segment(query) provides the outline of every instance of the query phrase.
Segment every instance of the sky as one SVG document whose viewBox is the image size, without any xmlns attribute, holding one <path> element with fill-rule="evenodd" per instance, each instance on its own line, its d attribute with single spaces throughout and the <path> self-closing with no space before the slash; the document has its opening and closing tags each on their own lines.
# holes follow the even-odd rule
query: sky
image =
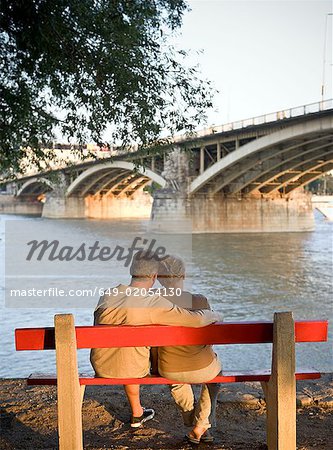
<svg viewBox="0 0 333 450">
<path fill-rule="evenodd" d="M 332 28 L 333 16 L 328 16 L 332 11 L 332 2 L 325 0 L 246 0 L 188 0 L 191 10 L 184 15 L 181 35 L 174 38 L 174 43 L 180 48 L 191 49 L 190 62 L 200 64 L 202 75 L 213 82 L 218 92 L 215 97 L 216 111 L 211 111 L 208 116 L 208 125 L 217 125 L 311 103 L 320 101 L 323 76 L 324 54 L 324 46 L 326 41 L 325 64 L 325 98 L 332 98 Z M 327 33 L 324 25 L 327 20 Z M 203 50 L 198 55 L 197 50 Z"/>
</svg>

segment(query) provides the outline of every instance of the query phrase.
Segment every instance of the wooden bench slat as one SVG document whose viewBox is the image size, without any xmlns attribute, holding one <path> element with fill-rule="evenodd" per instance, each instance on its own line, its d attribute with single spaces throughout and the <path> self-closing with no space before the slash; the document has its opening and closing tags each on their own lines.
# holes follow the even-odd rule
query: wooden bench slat
<svg viewBox="0 0 333 450">
<path fill-rule="evenodd" d="M 271 343 L 273 336 L 273 322 L 243 322 L 239 323 L 223 322 L 200 328 L 174 327 L 154 325 L 150 326 L 81 326 L 76 327 L 77 348 L 100 348 L 144 346 L 186 345 L 209 344 L 248 344 Z M 16 350 L 44 350 L 55 349 L 54 328 L 24 328 L 15 330 Z M 324 320 L 315 321 L 295 321 L 295 342 L 322 342 L 327 341 L 328 322 Z"/>
<path fill-rule="evenodd" d="M 102 378 L 96 377 L 92 374 L 80 374 L 79 379 L 81 385 L 114 385 L 131 384 L 154 385 L 173 384 L 176 382 L 159 376 L 151 376 L 143 378 L 128 378 L 124 379 L 110 378 Z M 262 371 L 242 371 L 238 372 L 232 371 L 224 371 L 222 376 L 217 376 L 208 383 L 228 383 L 250 381 L 256 381 L 260 382 L 269 380 L 271 374 L 270 370 L 266 370 Z M 57 385 L 57 378 L 55 374 L 41 374 L 38 373 L 30 375 L 27 381 L 27 385 Z M 295 376 L 296 380 L 313 379 L 317 379 L 321 376 L 320 372 L 310 369 L 306 369 L 301 371 L 296 372 Z"/>
</svg>

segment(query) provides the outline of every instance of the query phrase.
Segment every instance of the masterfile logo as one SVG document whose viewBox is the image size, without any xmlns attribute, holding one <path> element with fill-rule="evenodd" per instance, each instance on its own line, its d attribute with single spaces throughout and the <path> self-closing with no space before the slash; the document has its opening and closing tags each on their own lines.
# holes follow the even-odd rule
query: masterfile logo
<svg viewBox="0 0 333 450">
<path fill-rule="evenodd" d="M 129 267 L 132 261 L 134 253 L 140 251 L 146 251 L 150 253 L 155 257 L 160 260 L 166 257 L 166 248 L 163 246 L 157 246 L 155 249 L 156 239 L 151 240 L 139 237 L 135 237 L 129 248 L 127 248 L 117 245 L 113 247 L 101 244 L 99 240 L 90 245 L 84 242 L 77 247 L 66 245 L 61 245 L 60 240 L 55 240 L 51 241 L 45 240 L 40 241 L 34 240 L 27 242 L 29 249 L 26 259 L 28 261 L 35 260 L 40 261 L 44 260 L 53 261 L 57 260 L 62 261 L 94 261 L 98 260 L 103 261 L 109 261 L 113 259 L 124 262 L 124 267 Z"/>
</svg>

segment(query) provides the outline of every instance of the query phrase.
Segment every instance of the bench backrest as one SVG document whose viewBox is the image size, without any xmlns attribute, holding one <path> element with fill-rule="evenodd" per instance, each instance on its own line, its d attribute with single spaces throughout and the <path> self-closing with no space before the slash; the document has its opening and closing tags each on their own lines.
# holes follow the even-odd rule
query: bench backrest
<svg viewBox="0 0 333 450">
<path fill-rule="evenodd" d="M 209 344 L 256 344 L 273 342 L 273 322 L 251 322 L 231 323 L 226 322 L 213 324 L 202 328 L 194 328 L 156 325 L 152 326 L 75 326 L 77 349 L 145 346 L 186 345 Z M 16 350 L 46 350 L 55 349 L 55 328 L 24 328 L 15 330 Z M 327 341 L 328 323 L 325 319 L 316 321 L 295 321 L 295 342 L 322 342 Z"/>
</svg>

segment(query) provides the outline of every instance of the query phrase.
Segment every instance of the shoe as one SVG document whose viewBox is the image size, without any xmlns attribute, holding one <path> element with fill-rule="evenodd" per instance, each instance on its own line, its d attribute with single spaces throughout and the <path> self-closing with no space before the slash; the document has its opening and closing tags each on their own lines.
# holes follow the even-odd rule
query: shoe
<svg viewBox="0 0 333 450">
<path fill-rule="evenodd" d="M 200 443 L 200 438 L 198 439 L 189 435 L 190 434 L 187 434 L 186 433 L 185 438 L 188 442 L 192 444 L 199 445 Z"/>
<path fill-rule="evenodd" d="M 214 438 L 208 429 L 201 437 L 201 442 L 208 443 L 212 443 L 214 440 Z"/>
<path fill-rule="evenodd" d="M 214 437 L 211 434 L 209 430 L 205 430 L 207 431 L 200 437 L 202 438 L 196 438 L 188 434 L 185 437 L 188 442 L 192 444 L 198 445 L 201 443 L 199 442 L 207 443 L 211 443 L 214 441 Z"/>
<path fill-rule="evenodd" d="M 154 418 L 155 412 L 153 409 L 147 408 L 143 408 L 143 412 L 142 416 L 138 417 L 136 417 L 132 416 L 130 426 L 133 428 L 137 428 L 143 425 L 143 423 L 144 423 Z"/>
</svg>

